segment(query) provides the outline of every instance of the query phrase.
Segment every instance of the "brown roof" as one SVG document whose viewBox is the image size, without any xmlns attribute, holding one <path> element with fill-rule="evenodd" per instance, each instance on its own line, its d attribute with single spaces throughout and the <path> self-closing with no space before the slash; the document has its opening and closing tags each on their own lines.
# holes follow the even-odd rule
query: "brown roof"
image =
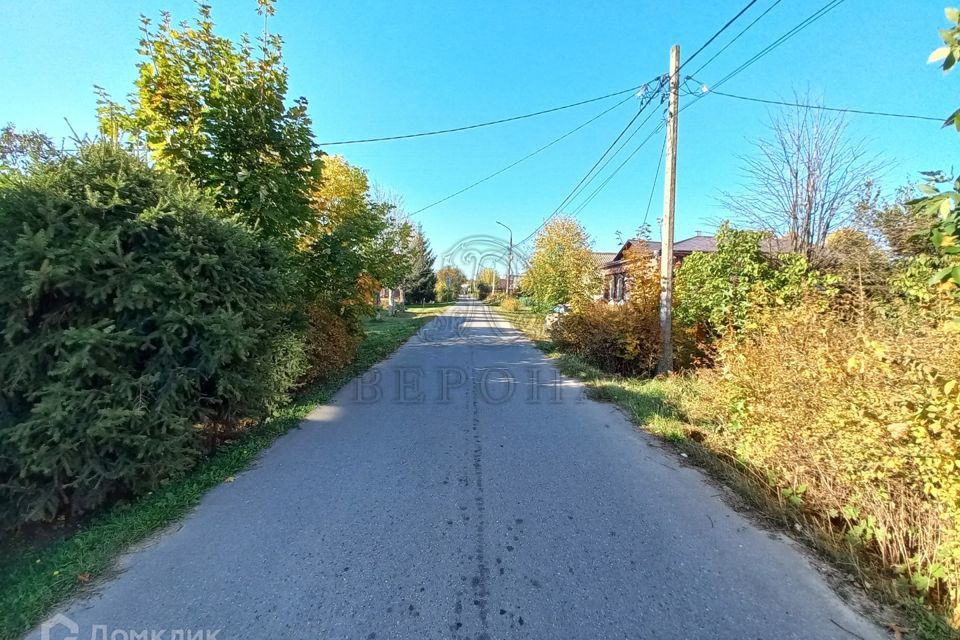
<svg viewBox="0 0 960 640">
<path fill-rule="evenodd" d="M 602 265 L 614 260 L 617 256 L 617 252 L 593 252 L 593 254 L 596 259 L 598 264 Z"/>
<path fill-rule="evenodd" d="M 674 254 L 686 255 L 696 252 L 712 253 L 716 251 L 716 238 L 712 236 L 697 235 L 674 243 Z M 638 238 L 627 240 L 611 261 L 613 262 L 622 260 L 624 251 L 639 243 L 645 243 L 648 249 L 657 256 L 660 252 L 661 244 L 659 241 L 646 240 Z"/>
<path fill-rule="evenodd" d="M 716 252 L 716 238 L 712 236 L 699 235 L 674 243 L 674 252 L 687 253 L 699 252 L 710 253 Z"/>
<path fill-rule="evenodd" d="M 658 254 L 660 249 L 660 242 L 647 240 L 638 238 L 634 238 L 626 241 L 615 255 L 611 262 L 615 262 L 623 260 L 623 253 L 638 243 L 645 243 L 647 247 L 653 254 Z"/>
<path fill-rule="evenodd" d="M 674 253 L 681 258 L 696 252 L 713 253 L 717 251 L 717 244 L 716 237 L 709 235 L 698 235 L 674 242 Z M 624 243 L 617 253 L 613 254 L 608 252 L 595 252 L 595 256 L 606 258 L 600 261 L 600 265 L 605 266 L 622 261 L 624 252 L 642 241 L 654 255 L 659 256 L 661 246 L 661 242 L 636 238 L 631 238 Z M 779 238 L 773 237 L 764 238 L 761 242 L 761 251 L 769 254 L 786 253 L 791 251 L 791 245 L 789 236 L 784 236 Z"/>
</svg>

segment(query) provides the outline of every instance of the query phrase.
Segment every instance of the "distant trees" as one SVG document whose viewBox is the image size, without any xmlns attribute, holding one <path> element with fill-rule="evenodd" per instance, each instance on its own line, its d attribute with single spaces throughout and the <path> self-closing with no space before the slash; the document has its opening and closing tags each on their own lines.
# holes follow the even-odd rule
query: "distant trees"
<svg viewBox="0 0 960 640">
<path fill-rule="evenodd" d="M 723 192 L 721 203 L 741 222 L 749 226 L 769 231 L 787 241 L 783 249 L 801 253 L 811 260 L 824 245 L 831 232 L 850 223 L 856 216 L 863 187 L 882 169 L 883 163 L 869 155 L 863 143 L 848 140 L 845 120 L 841 117 L 821 110 L 797 107 L 786 109 L 770 122 L 770 136 L 754 142 L 755 154 L 742 156 L 744 184 L 737 193 Z M 806 104 L 812 100 L 809 96 L 798 96 L 796 102 Z"/>
<path fill-rule="evenodd" d="M 352 166 L 340 156 L 324 156 L 322 160 L 322 179 L 313 183 L 310 196 L 311 219 L 301 232 L 299 241 L 307 284 L 314 295 L 331 305 L 368 306 L 375 289 L 382 285 L 389 287 L 397 286 L 409 271 L 412 259 L 412 229 L 409 223 L 395 216 L 393 204 L 376 201 L 372 198 L 368 177 L 362 169 Z"/>
<path fill-rule="evenodd" d="M 13 125 L 9 123 L 0 130 L 0 173 L 11 171 L 23 171 L 30 163 L 41 163 L 52 159 L 57 155 L 58 151 L 50 138 L 41 132 L 37 131 L 18 132 Z"/>
<path fill-rule="evenodd" d="M 546 307 L 582 299 L 588 299 L 599 293 L 601 283 L 596 261 L 591 251 L 589 237 L 581 225 L 573 218 L 561 216 L 546 224 L 536 238 L 534 251 L 529 262 L 529 267 L 519 286 L 540 305 Z"/>
<path fill-rule="evenodd" d="M 467 277 L 458 267 L 451 265 L 447 265 L 438 270 L 436 274 L 435 293 L 437 302 L 446 302 L 455 301 L 459 295 L 463 284 L 467 283 Z"/>
<path fill-rule="evenodd" d="M 484 267 L 478 271 L 476 279 L 478 283 L 486 284 L 491 290 L 495 289 L 499 282 L 499 275 L 497 270 L 492 267 Z"/>
</svg>

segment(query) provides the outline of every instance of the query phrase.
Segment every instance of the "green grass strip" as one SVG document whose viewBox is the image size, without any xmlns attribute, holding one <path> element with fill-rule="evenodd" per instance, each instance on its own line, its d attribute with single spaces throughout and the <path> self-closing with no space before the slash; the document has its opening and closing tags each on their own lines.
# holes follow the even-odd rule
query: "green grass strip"
<svg viewBox="0 0 960 640">
<path fill-rule="evenodd" d="M 117 556 L 133 545 L 180 519 L 196 506 L 206 492 L 247 467 L 261 451 L 270 446 L 277 438 L 296 426 L 318 405 L 328 402 L 335 393 L 352 379 L 391 354 L 446 305 L 431 305 L 412 309 L 400 316 L 368 321 L 365 325 L 367 333 L 353 362 L 328 379 L 301 395 L 291 404 L 247 433 L 241 440 L 225 445 L 191 471 L 144 496 L 110 507 L 87 521 L 76 531 L 40 544 L 18 539 L 0 541 L 0 640 L 14 640 L 37 625 L 52 609 L 75 593 L 86 582 L 104 574 L 113 564 Z"/>
</svg>

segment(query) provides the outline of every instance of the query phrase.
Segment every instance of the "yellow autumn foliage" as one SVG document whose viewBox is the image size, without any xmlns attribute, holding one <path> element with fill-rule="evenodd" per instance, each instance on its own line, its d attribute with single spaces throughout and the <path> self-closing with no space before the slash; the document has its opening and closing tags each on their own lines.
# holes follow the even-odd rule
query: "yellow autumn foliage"
<svg viewBox="0 0 960 640">
<path fill-rule="evenodd" d="M 850 543 L 881 559 L 881 564 L 912 582 L 913 587 L 960 620 L 960 355 L 960 339 L 950 329 L 948 317 L 924 318 L 913 314 L 900 320 L 862 310 L 841 310 L 812 299 L 796 307 L 765 310 L 749 331 L 723 339 L 718 346 L 715 369 L 699 371 L 704 391 L 692 409 L 717 427 L 707 435 L 709 445 L 732 455 L 764 477 L 775 490 L 828 527 L 841 531 Z"/>
</svg>

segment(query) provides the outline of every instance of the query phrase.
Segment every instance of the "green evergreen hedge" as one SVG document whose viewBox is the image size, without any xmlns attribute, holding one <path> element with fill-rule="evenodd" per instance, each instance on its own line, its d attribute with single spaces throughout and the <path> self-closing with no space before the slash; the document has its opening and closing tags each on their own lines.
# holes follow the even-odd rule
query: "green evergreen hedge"
<svg viewBox="0 0 960 640">
<path fill-rule="evenodd" d="M 239 225 L 219 218 L 210 199 L 109 143 L 86 144 L 78 153 L 27 169 L 25 175 L 0 176 L 0 523 L 8 525 L 47 519 L 66 511 L 76 513 L 94 508 L 113 494 L 147 491 L 163 479 L 188 469 L 203 452 L 208 434 L 266 414 L 278 404 L 303 369 L 302 341 L 289 327 L 286 301 L 291 289 L 283 255 Z"/>
</svg>

